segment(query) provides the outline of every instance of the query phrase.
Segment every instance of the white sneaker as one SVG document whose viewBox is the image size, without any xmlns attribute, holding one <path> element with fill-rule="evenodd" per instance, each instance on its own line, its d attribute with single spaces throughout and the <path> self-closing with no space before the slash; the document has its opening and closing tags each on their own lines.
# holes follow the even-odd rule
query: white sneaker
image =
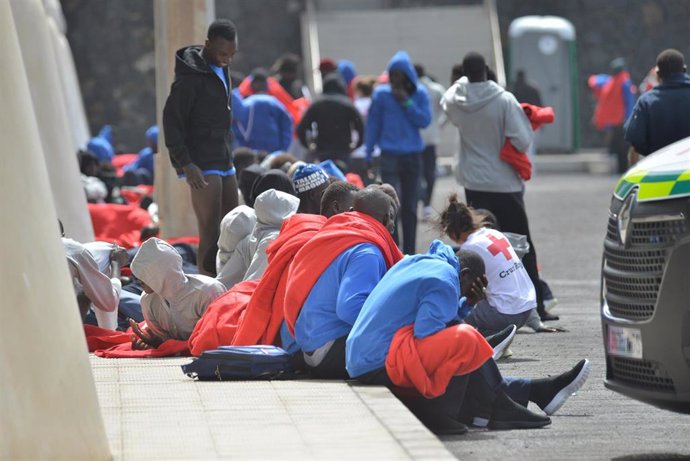
<svg viewBox="0 0 690 461">
<path fill-rule="evenodd" d="M 548 313 L 549 312 L 558 304 L 558 299 L 554 297 L 554 298 L 549 299 L 543 301 L 545 311 Z"/>
<path fill-rule="evenodd" d="M 435 212 L 433 208 L 430 206 L 425 206 L 422 211 L 422 221 L 425 222 L 429 221 L 435 216 Z"/>
</svg>

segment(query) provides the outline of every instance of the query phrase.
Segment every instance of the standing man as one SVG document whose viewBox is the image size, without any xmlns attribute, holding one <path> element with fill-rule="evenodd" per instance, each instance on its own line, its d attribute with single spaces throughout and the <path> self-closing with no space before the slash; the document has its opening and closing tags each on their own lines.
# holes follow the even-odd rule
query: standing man
<svg viewBox="0 0 690 461">
<path fill-rule="evenodd" d="M 645 156 L 683 138 L 690 136 L 690 78 L 687 74 L 683 55 L 678 50 L 668 49 L 661 52 L 657 58 L 657 74 L 660 84 L 640 97 L 626 125 L 625 138 L 632 146 L 630 154 L 630 164 L 636 163 L 639 155 Z"/>
<path fill-rule="evenodd" d="M 380 85 L 374 92 L 365 130 L 365 140 L 367 160 L 370 165 L 375 145 L 381 149 L 380 169 L 382 181 L 393 186 L 399 195 L 401 204 L 400 212 L 403 233 L 402 244 L 403 253 L 415 254 L 417 218 L 421 165 L 421 156 L 424 146 L 420 131 L 431 123 L 431 113 L 429 99 L 426 89 L 419 82 L 408 53 L 404 51 L 399 51 L 392 57 L 387 69 L 390 83 Z"/>
<path fill-rule="evenodd" d="M 238 187 L 232 160 L 232 151 L 230 85 L 228 66 L 237 51 L 237 35 L 235 26 L 230 20 L 218 19 L 210 25 L 204 46 L 189 46 L 176 51 L 175 76 L 163 113 L 163 129 L 172 164 L 180 178 L 185 178 L 190 187 L 192 203 L 197 218 L 200 238 L 197 262 L 200 274 L 215 276 L 215 258 L 220 222 L 223 216 L 238 205 Z"/>
<path fill-rule="evenodd" d="M 538 276 L 536 251 L 530 235 L 529 225 L 524 203 L 524 182 L 510 165 L 500 159 L 499 153 L 507 138 L 518 151 L 526 151 L 532 141 L 532 131 L 529 121 L 514 96 L 494 82 L 487 79 L 487 67 L 483 55 L 472 52 L 464 57 L 462 66 L 465 77 L 458 79 L 445 94 L 441 104 L 451 122 L 458 127 L 461 141 L 461 150 L 458 168 L 468 204 L 476 209 L 481 208 L 488 209 L 496 216 L 500 227 L 503 231 L 526 235 L 530 246 L 530 251 L 523 258 L 523 263 L 536 290 L 538 312 L 542 320 L 557 320 L 558 316 L 545 313 L 541 287 Z"/>
<path fill-rule="evenodd" d="M 425 146 L 422 154 L 422 174 L 425 182 L 425 186 L 422 193 L 423 211 L 422 217 L 424 221 L 430 220 L 434 214 L 431 203 L 436 177 L 437 146 L 440 140 L 440 119 L 443 114 L 443 111 L 440 105 L 445 89 L 442 85 L 436 82 L 426 75 L 424 67 L 420 64 L 415 64 L 414 67 L 421 84 L 425 87 L 429 96 L 432 115 L 431 122 L 428 127 L 422 130 L 421 133 Z"/>
<path fill-rule="evenodd" d="M 630 76 L 626 69 L 625 59 L 619 57 L 610 62 L 610 67 L 613 75 L 601 74 L 589 76 L 588 83 L 597 101 L 593 119 L 593 123 L 598 130 L 605 132 L 609 154 L 616 156 L 618 173 L 622 174 L 627 170 L 628 164 L 626 155 L 628 150 L 624 136 L 624 123 L 632 113 L 635 102 L 636 87 L 632 83 Z"/>
</svg>

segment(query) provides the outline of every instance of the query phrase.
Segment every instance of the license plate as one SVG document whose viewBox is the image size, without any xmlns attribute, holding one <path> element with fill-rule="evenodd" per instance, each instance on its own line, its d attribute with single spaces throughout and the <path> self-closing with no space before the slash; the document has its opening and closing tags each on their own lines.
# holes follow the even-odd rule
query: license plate
<svg viewBox="0 0 690 461">
<path fill-rule="evenodd" d="M 638 359 L 642 359 L 643 354 L 641 334 L 640 330 L 630 328 L 626 328 L 614 326 L 608 326 L 608 352 L 613 355 Z"/>
</svg>

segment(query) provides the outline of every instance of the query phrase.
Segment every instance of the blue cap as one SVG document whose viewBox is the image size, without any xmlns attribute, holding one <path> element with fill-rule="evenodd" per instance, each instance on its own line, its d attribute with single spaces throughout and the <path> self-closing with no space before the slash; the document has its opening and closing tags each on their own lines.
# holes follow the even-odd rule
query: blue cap
<svg viewBox="0 0 690 461">
<path fill-rule="evenodd" d="M 153 125 L 146 130 L 145 135 L 148 141 L 158 144 L 158 138 L 159 130 L 157 125 Z"/>
<path fill-rule="evenodd" d="M 293 183 L 298 194 L 314 189 L 324 184 L 327 184 L 329 180 L 325 171 L 320 166 L 313 164 L 305 164 L 298 167 L 293 176 Z"/>
<path fill-rule="evenodd" d="M 322 161 L 319 165 L 329 176 L 335 177 L 342 181 L 346 181 L 346 178 L 344 174 L 331 159 Z"/>
</svg>

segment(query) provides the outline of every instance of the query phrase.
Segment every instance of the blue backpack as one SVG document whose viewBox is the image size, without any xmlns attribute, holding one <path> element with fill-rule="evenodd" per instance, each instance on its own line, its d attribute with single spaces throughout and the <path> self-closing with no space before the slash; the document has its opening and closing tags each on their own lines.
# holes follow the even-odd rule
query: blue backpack
<svg viewBox="0 0 690 461">
<path fill-rule="evenodd" d="M 182 370 L 187 376 L 201 380 L 253 380 L 292 379 L 295 374 L 291 355 L 281 348 L 268 345 L 258 345 L 254 346 L 222 346 L 218 349 L 203 352 L 200 357 L 187 364 L 182 366 Z"/>
</svg>

